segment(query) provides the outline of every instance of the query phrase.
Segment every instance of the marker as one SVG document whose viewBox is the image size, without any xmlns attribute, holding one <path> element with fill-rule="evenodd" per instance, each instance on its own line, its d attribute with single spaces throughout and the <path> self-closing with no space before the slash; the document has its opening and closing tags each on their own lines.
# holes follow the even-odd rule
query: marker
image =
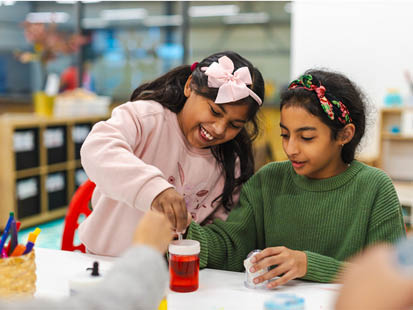
<svg viewBox="0 0 413 310">
<path fill-rule="evenodd" d="M 41 229 L 37 227 L 33 232 L 29 233 L 28 240 L 29 241 L 35 243 L 38 236 L 41 231 Z"/>
<path fill-rule="evenodd" d="M 29 233 L 28 240 L 26 244 L 26 248 L 23 254 L 27 254 L 31 251 L 38 236 L 41 230 L 37 227 L 33 232 Z"/>
<path fill-rule="evenodd" d="M 10 248 L 11 246 L 11 239 L 10 239 L 6 247 L 5 248 L 6 253 L 9 255 L 11 254 Z M 19 231 L 21 224 L 21 222 L 20 221 L 16 221 L 16 225 L 17 231 Z"/>
<path fill-rule="evenodd" d="M 26 248 L 24 245 L 20 244 L 18 244 L 10 256 L 10 257 L 19 256 L 20 256 L 25 252 Z"/>
<path fill-rule="evenodd" d="M 7 258 L 8 256 L 4 248 L 1 252 L 1 258 Z"/>
<path fill-rule="evenodd" d="M 14 219 L 14 212 L 10 212 L 9 218 L 8 220 L 5 228 L 1 239 L 0 242 L 0 251 L 2 251 L 6 240 L 8 236 L 8 235 L 12 220 Z"/>
<path fill-rule="evenodd" d="M 13 217 L 12 223 L 11 221 L 10 234 L 11 237 L 10 240 L 11 245 L 8 253 L 13 252 L 17 245 L 18 245 L 18 241 L 17 228 L 16 221 Z"/>
<path fill-rule="evenodd" d="M 23 253 L 24 254 L 22 255 L 27 254 L 33 249 L 34 243 L 30 241 L 29 240 L 26 244 L 25 249 Z"/>
</svg>

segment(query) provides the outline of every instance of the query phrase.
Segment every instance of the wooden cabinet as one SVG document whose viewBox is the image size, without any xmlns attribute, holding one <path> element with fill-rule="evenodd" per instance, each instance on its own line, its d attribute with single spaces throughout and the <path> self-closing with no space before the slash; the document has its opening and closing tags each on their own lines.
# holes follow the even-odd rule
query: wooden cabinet
<svg viewBox="0 0 413 310">
<path fill-rule="evenodd" d="M 87 177 L 80 164 L 80 147 L 94 123 L 104 119 L 104 117 L 89 117 L 51 118 L 41 117 L 34 114 L 5 114 L 0 117 L 0 191 L 2 205 L 0 209 L 0 223 L 6 223 L 9 214 L 12 210 L 22 223 L 22 227 L 27 227 L 64 216 L 69 202 L 75 190 Z"/>
<path fill-rule="evenodd" d="M 413 107 L 406 107 L 402 108 L 385 108 L 381 110 L 380 135 L 379 167 L 383 169 L 392 178 L 403 209 L 404 220 L 408 229 L 411 229 L 413 222 L 413 133 L 410 129 L 406 130 L 406 114 L 413 114 Z"/>
<path fill-rule="evenodd" d="M 413 182 L 394 182 L 394 185 L 398 195 L 400 202 L 402 206 L 403 217 L 405 222 L 408 229 L 411 230 L 413 226 Z"/>
<path fill-rule="evenodd" d="M 379 167 L 386 171 L 393 180 L 400 181 L 413 181 L 413 133 L 405 132 L 403 125 L 404 114 L 408 114 L 413 113 L 413 107 L 404 108 L 385 108 L 381 110 L 380 137 Z"/>
</svg>

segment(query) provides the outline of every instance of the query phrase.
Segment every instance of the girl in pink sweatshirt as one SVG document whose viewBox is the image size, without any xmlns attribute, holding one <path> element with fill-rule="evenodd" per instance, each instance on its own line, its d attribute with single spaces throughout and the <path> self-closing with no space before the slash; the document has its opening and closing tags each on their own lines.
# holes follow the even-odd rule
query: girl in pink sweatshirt
<svg viewBox="0 0 413 310">
<path fill-rule="evenodd" d="M 237 201 L 240 187 L 254 172 L 254 162 L 252 152 L 252 141 L 258 131 L 256 114 L 263 101 L 264 93 L 264 83 L 261 73 L 247 60 L 234 52 L 228 51 L 214 54 L 191 66 L 183 65 L 152 81 L 139 86 L 133 93 L 130 101 L 114 109 L 111 118 L 96 124 L 86 139 L 81 149 L 81 162 L 88 176 L 96 185 L 92 200 L 93 213 L 79 225 L 79 237 L 89 252 L 102 255 L 118 256 L 132 243 L 133 233 L 137 223 L 145 212 L 151 208 L 165 213 L 177 231 L 183 231 L 187 225 L 189 213 L 197 223 L 205 223 L 217 218 L 226 219 L 228 212 Z M 248 122 L 252 125 L 246 129 Z"/>
</svg>

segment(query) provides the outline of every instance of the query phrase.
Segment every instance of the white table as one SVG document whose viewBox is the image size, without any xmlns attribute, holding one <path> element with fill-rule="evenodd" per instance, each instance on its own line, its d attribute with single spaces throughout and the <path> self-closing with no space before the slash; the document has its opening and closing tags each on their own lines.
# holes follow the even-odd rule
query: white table
<svg viewBox="0 0 413 310">
<path fill-rule="evenodd" d="M 69 296 L 69 279 L 72 279 L 75 275 L 80 274 L 85 272 L 86 268 L 92 267 L 94 261 L 99 261 L 99 269 L 103 272 L 109 270 L 115 260 L 115 258 L 110 257 L 98 256 L 76 252 L 54 250 L 36 247 L 35 249 L 36 261 L 36 273 L 37 277 L 35 297 L 62 298 Z"/>
<path fill-rule="evenodd" d="M 190 293 L 178 293 L 170 291 L 168 295 L 168 310 L 246 310 L 263 309 L 263 304 L 271 295 L 279 292 L 286 293 L 292 293 L 304 298 L 306 305 L 305 310 L 325 310 L 332 309 L 339 285 L 335 284 L 322 284 L 295 280 L 284 286 L 274 290 L 260 289 L 249 289 L 244 286 L 244 273 L 224 271 L 211 269 L 205 269 L 200 271 L 200 286 L 197 291 Z M 74 274 L 83 272 L 87 267 L 91 267 L 94 261 L 98 261 L 103 272 L 109 270 L 116 258 L 114 258 L 71 252 L 37 248 L 36 253 L 37 275 L 37 286 L 36 297 L 63 298 L 69 295 L 68 281 Z"/>
</svg>

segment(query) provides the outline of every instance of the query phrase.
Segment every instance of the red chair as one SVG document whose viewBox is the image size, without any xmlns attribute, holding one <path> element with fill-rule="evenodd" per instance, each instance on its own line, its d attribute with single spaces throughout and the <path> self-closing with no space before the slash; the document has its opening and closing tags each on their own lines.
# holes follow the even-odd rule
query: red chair
<svg viewBox="0 0 413 310">
<path fill-rule="evenodd" d="M 78 250 L 84 253 L 86 252 L 84 244 L 76 245 L 72 244 L 74 243 L 75 232 L 79 225 L 78 220 L 80 215 L 83 214 L 87 217 L 91 212 L 89 208 L 89 203 L 91 199 L 95 186 L 94 182 L 87 180 L 77 189 L 75 193 L 70 202 L 67 214 L 66 214 L 63 233 L 61 250 L 72 251 Z"/>
</svg>

